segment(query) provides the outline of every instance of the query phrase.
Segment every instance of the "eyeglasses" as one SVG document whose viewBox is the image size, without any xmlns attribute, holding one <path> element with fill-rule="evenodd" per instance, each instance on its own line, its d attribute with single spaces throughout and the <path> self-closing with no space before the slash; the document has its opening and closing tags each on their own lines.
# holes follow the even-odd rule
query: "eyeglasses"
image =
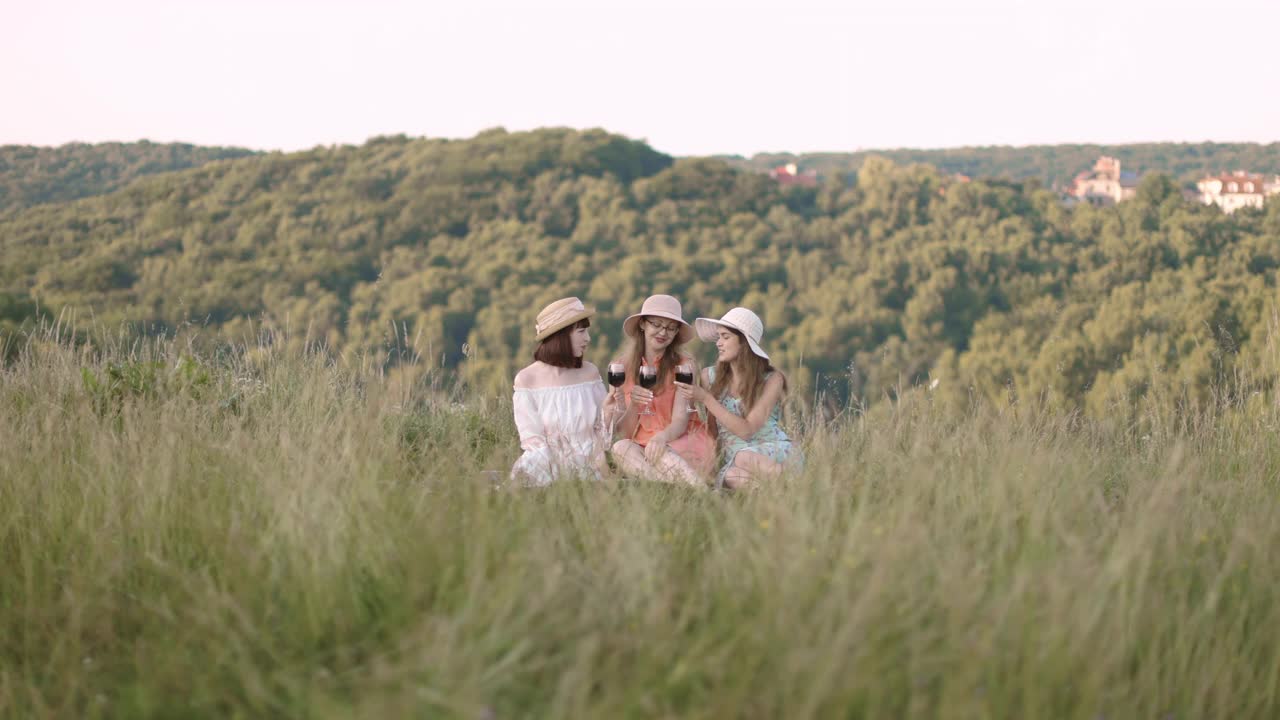
<svg viewBox="0 0 1280 720">
<path fill-rule="evenodd" d="M 664 331 L 669 334 L 675 334 L 679 332 L 681 326 L 677 323 L 661 323 L 651 320 L 645 320 L 655 331 Z"/>
</svg>

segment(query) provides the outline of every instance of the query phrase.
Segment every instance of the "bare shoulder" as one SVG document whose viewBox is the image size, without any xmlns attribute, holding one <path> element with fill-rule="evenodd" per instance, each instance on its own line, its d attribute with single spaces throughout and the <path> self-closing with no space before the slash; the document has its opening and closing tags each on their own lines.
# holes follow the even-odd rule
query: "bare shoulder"
<svg viewBox="0 0 1280 720">
<path fill-rule="evenodd" d="M 566 369 L 553 367 L 541 362 L 536 362 L 517 372 L 513 381 L 514 389 L 534 390 L 588 382 L 593 380 L 602 381 L 598 368 L 593 364 L 585 362 L 581 368 L 573 369 Z"/>
<path fill-rule="evenodd" d="M 584 360 L 582 366 L 575 375 L 577 382 L 583 383 L 593 381 L 603 382 L 601 374 L 598 368 L 592 363 Z"/>
<path fill-rule="evenodd" d="M 780 392 L 786 387 L 786 377 L 781 371 L 775 371 L 766 379 L 764 387 L 766 391 L 775 390 Z"/>
<path fill-rule="evenodd" d="M 516 389 L 529 389 L 538 386 L 539 382 L 542 378 L 540 363 L 535 363 L 524 368 L 517 373 L 514 379 L 513 384 Z"/>
</svg>

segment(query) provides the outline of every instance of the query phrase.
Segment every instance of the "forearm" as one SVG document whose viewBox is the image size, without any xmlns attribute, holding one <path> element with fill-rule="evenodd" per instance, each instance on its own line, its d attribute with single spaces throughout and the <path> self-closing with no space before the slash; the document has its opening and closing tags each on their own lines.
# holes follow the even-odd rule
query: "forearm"
<svg viewBox="0 0 1280 720">
<path fill-rule="evenodd" d="M 713 398 L 708 398 L 704 404 L 709 412 L 717 421 L 723 427 L 744 440 L 750 439 L 759 428 L 753 428 L 748 420 L 730 411 Z"/>
<path fill-rule="evenodd" d="M 617 430 L 620 435 L 628 438 L 634 435 L 638 421 L 638 411 L 634 405 L 628 404 L 621 416 L 621 418 L 617 425 Z"/>
<path fill-rule="evenodd" d="M 671 441 L 681 437 L 686 431 L 688 427 L 688 412 L 682 409 L 678 408 L 673 413 L 672 421 L 663 431 L 664 439 Z M 685 402 L 677 398 L 677 403 Z"/>
</svg>

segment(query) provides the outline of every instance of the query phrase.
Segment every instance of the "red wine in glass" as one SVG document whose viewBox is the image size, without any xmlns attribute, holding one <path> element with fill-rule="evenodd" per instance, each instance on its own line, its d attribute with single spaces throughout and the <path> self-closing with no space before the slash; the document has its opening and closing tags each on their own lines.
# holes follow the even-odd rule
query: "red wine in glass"
<svg viewBox="0 0 1280 720">
<path fill-rule="evenodd" d="M 616 388 L 624 384 L 625 380 L 625 367 L 619 363 L 609 364 L 607 375 L 608 384 Z"/>
<path fill-rule="evenodd" d="M 675 377 L 676 381 L 691 386 L 694 382 L 694 368 L 692 364 L 684 363 L 677 365 Z M 690 412 L 695 412 L 696 410 L 690 403 L 686 409 Z"/>
<path fill-rule="evenodd" d="M 657 383 L 657 374 L 656 369 L 648 366 L 639 367 L 638 380 L 641 387 L 647 390 L 651 390 Z M 639 414 L 644 415 L 654 415 L 647 403 L 645 409 Z"/>
</svg>

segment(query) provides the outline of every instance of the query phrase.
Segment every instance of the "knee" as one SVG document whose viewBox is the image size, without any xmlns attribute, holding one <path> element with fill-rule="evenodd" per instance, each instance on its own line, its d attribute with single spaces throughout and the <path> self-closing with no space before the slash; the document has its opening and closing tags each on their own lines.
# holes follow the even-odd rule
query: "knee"
<svg viewBox="0 0 1280 720">
<path fill-rule="evenodd" d="M 757 453 L 744 451 L 737 454 L 734 461 L 734 467 L 739 468 L 749 474 L 764 477 L 771 477 L 777 475 L 781 469 L 781 465 L 767 456 Z"/>
<path fill-rule="evenodd" d="M 616 442 L 612 445 L 612 453 L 616 455 L 625 455 L 633 448 L 638 448 L 641 446 L 629 439 L 623 439 Z"/>
<path fill-rule="evenodd" d="M 704 486 L 705 484 L 700 476 L 686 461 L 673 451 L 667 451 L 659 460 L 659 466 L 666 475 L 673 481 L 695 486 Z"/>
<path fill-rule="evenodd" d="M 751 474 L 746 470 L 735 465 L 731 467 L 725 472 L 724 479 L 724 484 L 727 488 L 735 490 L 741 488 L 749 483 L 751 479 Z"/>
</svg>

